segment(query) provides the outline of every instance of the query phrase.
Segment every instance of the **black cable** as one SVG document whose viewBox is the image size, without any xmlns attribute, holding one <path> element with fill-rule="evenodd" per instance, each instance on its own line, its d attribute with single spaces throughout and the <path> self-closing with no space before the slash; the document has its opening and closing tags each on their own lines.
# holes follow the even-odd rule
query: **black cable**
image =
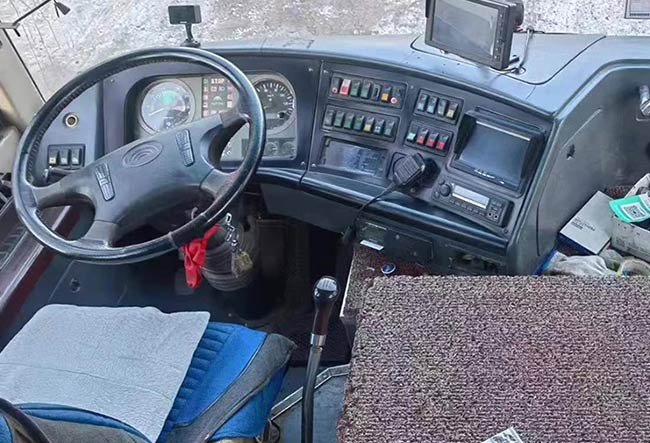
<svg viewBox="0 0 650 443">
<path fill-rule="evenodd" d="M 378 201 L 387 195 L 396 190 L 397 186 L 395 183 L 392 183 L 378 195 L 374 197 L 362 206 L 358 211 L 355 217 L 354 222 L 356 223 L 357 220 L 364 211 L 366 209 L 372 204 Z"/>
<path fill-rule="evenodd" d="M 343 244 L 345 245 L 349 244 L 352 240 L 354 236 L 356 229 L 356 223 L 359 218 L 367 208 L 371 205 L 397 189 L 398 185 L 394 182 L 393 182 L 379 194 L 371 199 L 361 206 L 361 207 L 357 212 L 354 218 L 352 223 L 346 229 L 343 235 L 342 240 Z"/>
</svg>

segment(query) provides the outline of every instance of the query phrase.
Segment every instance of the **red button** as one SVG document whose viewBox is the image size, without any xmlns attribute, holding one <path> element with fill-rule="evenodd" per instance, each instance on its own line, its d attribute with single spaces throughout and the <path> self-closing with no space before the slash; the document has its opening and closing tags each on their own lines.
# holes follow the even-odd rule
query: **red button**
<svg viewBox="0 0 650 443">
<path fill-rule="evenodd" d="M 436 146 L 436 149 L 439 150 L 443 151 L 446 150 L 449 137 L 447 136 L 441 136 Z"/>
<path fill-rule="evenodd" d="M 436 144 L 437 139 L 438 135 L 439 134 L 435 133 L 430 135 L 426 142 L 426 146 L 429 148 L 434 148 L 434 147 Z"/>
<path fill-rule="evenodd" d="M 420 129 L 418 136 L 416 140 L 416 143 L 420 145 L 424 145 L 425 143 L 425 141 L 429 133 L 429 130 L 424 128 L 422 129 Z"/>
<path fill-rule="evenodd" d="M 339 92 L 340 95 L 348 95 L 349 93 L 351 82 L 351 80 L 349 79 L 344 79 L 340 87 Z"/>
</svg>

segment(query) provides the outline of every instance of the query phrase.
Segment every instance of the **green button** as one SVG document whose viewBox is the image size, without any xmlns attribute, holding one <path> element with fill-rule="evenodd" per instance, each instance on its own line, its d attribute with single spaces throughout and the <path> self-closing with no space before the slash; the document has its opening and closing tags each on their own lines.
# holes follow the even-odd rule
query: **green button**
<svg viewBox="0 0 650 443">
<path fill-rule="evenodd" d="M 354 122 L 353 129 L 356 131 L 360 131 L 362 130 L 365 118 L 363 115 L 357 115 Z"/>
<path fill-rule="evenodd" d="M 336 114 L 334 121 L 334 126 L 337 127 L 341 127 L 343 122 L 344 116 L 345 118 L 345 113 L 341 111 L 338 111 Z"/>
<path fill-rule="evenodd" d="M 356 80 L 352 82 L 350 90 L 350 96 L 351 96 L 355 97 L 359 95 L 359 91 L 361 86 L 361 82 L 358 80 Z"/>
<path fill-rule="evenodd" d="M 390 121 L 388 122 L 387 122 L 385 127 L 384 130 L 384 136 L 388 137 L 392 137 L 393 135 L 395 124 L 395 122 L 394 121 Z"/>
<path fill-rule="evenodd" d="M 347 114 L 344 121 L 343 126 L 344 129 L 352 129 L 353 122 L 355 117 L 354 114 L 350 113 L 351 114 Z"/>
<path fill-rule="evenodd" d="M 364 81 L 360 93 L 360 97 L 366 99 L 368 98 L 370 94 L 370 90 L 372 85 L 371 82 L 367 81 Z"/>
<path fill-rule="evenodd" d="M 437 97 L 432 97 L 431 100 L 430 100 L 427 108 L 426 111 L 428 114 L 435 114 L 436 112 L 437 105 L 438 101 Z"/>
</svg>

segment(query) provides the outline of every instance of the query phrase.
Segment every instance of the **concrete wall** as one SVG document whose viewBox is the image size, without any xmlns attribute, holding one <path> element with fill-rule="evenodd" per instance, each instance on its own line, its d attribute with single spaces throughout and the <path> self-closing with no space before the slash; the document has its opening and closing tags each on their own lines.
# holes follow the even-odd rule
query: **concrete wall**
<svg viewBox="0 0 650 443">
<path fill-rule="evenodd" d="M 204 22 L 196 29 L 196 36 L 201 40 L 211 41 L 261 36 L 306 36 L 320 34 L 368 34 L 421 33 L 424 25 L 424 0 L 175 0 L 167 1 L 145 0 L 63 0 L 73 11 L 63 18 L 56 18 L 53 6 L 49 5 L 29 19 L 21 29 L 22 37 L 13 39 L 45 95 L 49 95 L 77 72 L 116 54 L 140 47 L 178 44 L 184 31 L 167 23 L 166 5 L 176 3 L 201 3 Z M 526 24 L 547 32 L 603 33 L 616 34 L 650 34 L 650 21 L 624 20 L 625 0 L 526 0 Z M 41 0 L 0 0 L 0 19 L 9 21 Z"/>
</svg>

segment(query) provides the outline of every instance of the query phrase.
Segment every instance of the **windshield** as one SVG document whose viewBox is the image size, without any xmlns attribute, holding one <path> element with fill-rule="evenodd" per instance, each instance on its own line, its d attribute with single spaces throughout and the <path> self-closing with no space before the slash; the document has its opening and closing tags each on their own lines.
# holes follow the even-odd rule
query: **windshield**
<svg viewBox="0 0 650 443">
<path fill-rule="evenodd" d="M 46 98 L 77 73 L 115 55 L 139 48 L 166 45 L 177 45 L 184 37 L 183 27 L 169 25 L 166 6 L 176 3 L 195 3 L 201 6 L 203 22 L 193 28 L 195 36 L 199 41 L 210 41 L 262 37 L 303 37 L 332 34 L 418 34 L 424 31 L 424 0 L 211 0 L 162 2 L 157 0 L 63 0 L 72 12 L 58 18 L 51 3 L 26 19 L 20 26 L 20 37 L 8 31 L 42 93 Z M 589 1 L 587 10 L 580 6 L 581 0 L 525 0 L 526 10 L 525 25 L 546 32 L 601 33 L 624 35 L 650 34 L 650 20 L 627 20 L 624 16 L 648 9 L 648 0 L 628 0 L 628 4 L 618 1 L 599 0 Z M 9 22 L 39 4 L 41 0 L 0 0 L 0 21 Z"/>
</svg>

